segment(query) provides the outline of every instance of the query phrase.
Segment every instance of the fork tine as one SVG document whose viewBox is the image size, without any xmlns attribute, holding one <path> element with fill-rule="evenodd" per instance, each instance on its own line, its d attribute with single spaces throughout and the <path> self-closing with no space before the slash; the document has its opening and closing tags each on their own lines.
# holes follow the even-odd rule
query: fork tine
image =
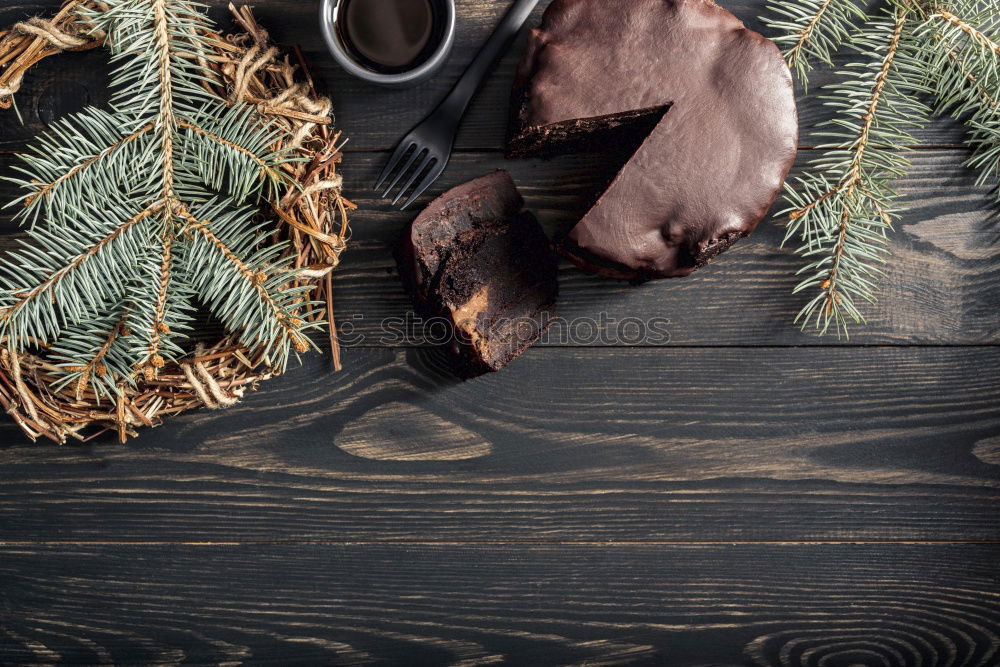
<svg viewBox="0 0 1000 667">
<path fill-rule="evenodd" d="M 393 171 L 395 167 L 408 149 L 417 143 L 408 136 L 400 141 L 392 155 L 386 163 L 373 188 L 374 191 L 378 191 L 384 181 Z"/>
<path fill-rule="evenodd" d="M 417 145 L 412 152 L 406 163 L 402 168 L 395 170 L 395 177 L 380 196 L 385 199 L 395 187 L 402 177 L 407 174 L 412 165 L 427 152 L 427 149 Z"/>
<path fill-rule="evenodd" d="M 396 204 L 410 188 L 413 183 L 420 177 L 434 158 L 428 151 L 425 156 L 414 169 L 411 176 L 392 201 L 391 206 L 395 206 Z"/>
<path fill-rule="evenodd" d="M 437 159 L 436 163 L 432 166 L 426 177 L 415 187 L 413 192 L 409 199 L 399 209 L 404 210 L 418 198 L 441 174 L 444 170 L 448 162 L 448 159 Z"/>
</svg>

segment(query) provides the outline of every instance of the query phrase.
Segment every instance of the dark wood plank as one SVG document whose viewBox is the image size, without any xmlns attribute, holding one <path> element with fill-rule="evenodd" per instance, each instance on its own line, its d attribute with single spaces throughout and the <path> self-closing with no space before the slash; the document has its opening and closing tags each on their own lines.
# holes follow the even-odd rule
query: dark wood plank
<svg viewBox="0 0 1000 667">
<path fill-rule="evenodd" d="M 1000 540 L 1000 383 L 1000 348 L 629 349 L 563 348 L 531 351 L 503 372 L 462 384 L 448 375 L 438 354 L 428 351 L 346 350 L 347 371 L 331 375 L 318 360 L 268 384 L 233 409 L 186 414 L 126 445 L 66 446 L 26 444 L 10 422 L 0 428 L 0 536 L 9 540 L 267 541 L 276 540 L 724 540 Z"/>
<path fill-rule="evenodd" d="M 3 605 L 0 609 L 0 662 L 172 664 L 450 664 L 455 665 L 656 664 L 676 667 L 714 665 L 882 665 L 893 667 L 960 665 L 983 667 L 996 664 L 1000 639 L 1000 588 L 996 567 L 997 545 L 908 546 L 862 545 L 760 546 L 413 546 L 327 545 L 220 546 L 65 546 L 0 547 Z"/>
<path fill-rule="evenodd" d="M 455 50 L 444 70 L 430 82 L 410 90 L 387 90 L 354 80 L 338 68 L 326 51 L 318 28 L 318 0 L 271 0 L 254 6 L 259 17 L 277 42 L 286 45 L 300 44 L 322 89 L 333 97 L 339 125 L 348 133 L 351 150 L 387 149 L 394 145 L 406 130 L 426 114 L 455 81 L 490 32 L 509 3 L 492 0 L 458 0 L 458 26 Z M 20 128 L 12 112 L 0 114 L 0 149 L 15 150 L 59 113 L 107 100 L 104 55 L 94 53 L 60 56 L 42 64 L 27 78 L 19 99 L 26 125 Z M 456 146 L 465 149 L 498 148 L 503 141 L 510 84 L 526 38 L 522 35 L 471 107 Z M 830 116 L 815 96 L 799 93 L 799 111 L 802 130 L 801 143 L 805 145 L 820 143 L 812 126 Z M 941 118 L 915 134 L 923 144 L 960 144 L 965 133 L 958 123 Z M 0 10 L 0 25 L 5 26 L 32 15 L 49 14 L 59 5 L 58 0 L 6 3 Z M 751 27 L 767 33 L 759 19 L 767 0 L 724 0 L 723 4 Z M 811 92 L 833 79 L 833 70 L 817 71 Z M 224 19 L 227 0 L 210 0 L 215 18 Z M 537 25 L 543 7 L 548 2 L 542 1 L 529 25 Z M 841 58 L 836 65 L 841 68 L 848 60 Z"/>
<path fill-rule="evenodd" d="M 638 287 L 589 276 L 564 261 L 560 273 L 559 325 L 550 337 L 550 344 L 628 344 L 620 323 L 629 317 L 668 322 L 669 337 L 643 337 L 642 344 L 735 345 L 864 343 L 869 344 L 976 344 L 1000 342 L 1000 312 L 995 295 L 1000 288 L 1000 254 L 995 216 L 995 199 L 987 190 L 974 188 L 974 176 L 962 166 L 960 151 L 914 151 L 912 172 L 898 183 L 908 209 L 891 237 L 891 254 L 877 304 L 863 308 L 868 325 L 854 327 L 849 341 L 800 333 L 792 320 L 810 295 L 791 295 L 802 260 L 793 253 L 794 243 L 783 249 L 784 221 L 764 219 L 754 234 L 689 278 L 654 282 Z M 398 318 L 410 308 L 396 273 L 390 247 L 414 213 L 394 211 L 368 191 L 385 157 L 353 154 L 345 166 L 349 194 L 362 208 L 355 217 L 353 243 L 336 278 L 338 312 L 368 344 L 382 344 L 385 319 Z M 451 186 L 501 166 L 511 171 L 529 206 L 551 233 L 565 231 L 575 222 L 625 158 L 604 162 L 596 155 L 573 156 L 551 161 L 503 161 L 495 154 L 464 154 L 456 156 L 446 173 L 425 200 Z M 801 157 L 793 171 L 793 178 L 801 174 L 807 156 Z M 560 335 L 576 330 L 576 337 Z"/>
<path fill-rule="evenodd" d="M 963 344 L 1000 343 L 1000 308 L 996 307 L 1000 281 L 1000 252 L 991 194 L 973 187 L 974 176 L 962 167 L 957 151 L 915 151 L 912 173 L 900 183 L 909 210 L 891 238 L 892 252 L 878 305 L 864 307 L 869 325 L 854 327 L 850 341 L 804 334 L 792 322 L 807 297 L 791 293 L 801 261 L 790 249 L 779 247 L 784 231 L 781 221 L 763 220 L 756 233 L 689 278 L 655 282 L 638 287 L 588 276 L 564 262 L 560 274 L 559 319 L 546 344 L 622 345 L 639 342 L 644 345 Z M 348 195 L 362 207 L 354 217 L 352 243 L 336 276 L 336 306 L 344 340 L 362 345 L 416 345 L 427 339 L 426 324 L 406 315 L 412 309 L 397 275 L 390 248 L 414 212 L 398 212 L 372 196 L 367 187 L 381 166 L 382 154 L 350 154 L 344 167 Z M 569 228 L 615 168 L 614 161 L 604 165 L 591 154 L 549 161 L 503 161 L 497 153 L 457 154 L 433 193 L 498 167 L 510 169 L 529 204 L 551 233 Z M 639 337 L 627 318 L 643 319 L 649 335 Z M 0 182 L 0 200 L 12 200 L 16 193 L 9 183 Z M 0 156 L 0 174 L 9 173 L 13 158 Z M 8 234 L 15 229 L 8 220 L 0 229 Z M 0 249 L 13 243 L 8 236 L 0 238 Z M 654 336 L 654 324 L 667 333 Z"/>
</svg>

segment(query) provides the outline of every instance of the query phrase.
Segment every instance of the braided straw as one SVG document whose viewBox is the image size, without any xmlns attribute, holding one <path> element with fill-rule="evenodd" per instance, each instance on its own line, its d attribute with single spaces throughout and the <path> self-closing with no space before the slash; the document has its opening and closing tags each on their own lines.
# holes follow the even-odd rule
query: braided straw
<svg viewBox="0 0 1000 667">
<path fill-rule="evenodd" d="M 14 25 L 10 30 L 0 32 L 0 101 L 0 108 L 11 108 L 13 101 L 12 96 L 20 89 L 25 73 L 37 62 L 51 55 L 64 51 L 80 51 L 93 48 L 103 43 L 104 34 L 79 23 L 76 8 L 79 3 L 91 7 L 103 7 L 103 2 L 67 2 L 52 20 L 46 20 L 36 17 Z"/>
<path fill-rule="evenodd" d="M 283 166 L 296 183 L 271 208 L 279 222 L 272 239 L 276 242 L 288 240 L 286 253 L 294 257 L 294 266 L 301 270 L 298 285 L 313 288 L 306 296 L 325 305 L 308 313 L 309 320 L 327 320 L 334 369 L 341 369 L 332 302 L 332 274 L 349 239 L 348 213 L 356 207 L 341 195 L 342 179 L 336 168 L 341 161 L 342 135 L 331 128 L 331 100 L 317 95 L 302 57 L 296 48 L 298 67 L 269 43 L 268 33 L 257 24 L 249 8 L 228 7 L 242 32 L 228 36 L 206 32 L 214 50 L 200 59 L 212 75 L 205 85 L 221 99 L 231 103 L 248 103 L 285 130 L 279 149 L 295 149 L 303 159 Z M 261 351 L 244 348 L 229 336 L 211 345 L 198 344 L 191 355 L 159 370 L 155 379 L 137 378 L 135 387 L 122 386 L 116 403 L 101 402 L 88 387 L 73 386 L 54 389 L 61 370 L 36 354 L 11 355 L 4 345 L 0 351 L 0 405 L 32 440 L 42 437 L 61 443 L 71 438 L 86 441 L 112 430 L 123 443 L 138 427 L 159 425 L 165 417 L 203 406 L 215 410 L 233 405 L 247 392 L 277 374 Z M 104 36 L 82 22 L 78 9 L 104 7 L 98 0 L 68 0 L 50 21 L 34 18 L 0 33 L 0 108 L 9 108 L 28 68 L 45 57 L 64 51 L 81 51 L 103 45 Z M 304 80 L 295 80 L 299 69 Z"/>
</svg>

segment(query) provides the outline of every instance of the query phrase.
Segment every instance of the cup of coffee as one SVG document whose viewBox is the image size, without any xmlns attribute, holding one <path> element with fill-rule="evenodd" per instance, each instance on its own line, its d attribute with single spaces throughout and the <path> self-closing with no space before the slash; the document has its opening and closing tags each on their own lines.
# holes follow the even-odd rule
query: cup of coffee
<svg viewBox="0 0 1000 667">
<path fill-rule="evenodd" d="M 401 87 L 424 81 L 438 71 L 447 59 L 454 40 L 456 14 L 454 0 L 321 0 L 320 25 L 328 48 L 335 59 L 346 71 L 360 79 L 384 86 Z"/>
</svg>

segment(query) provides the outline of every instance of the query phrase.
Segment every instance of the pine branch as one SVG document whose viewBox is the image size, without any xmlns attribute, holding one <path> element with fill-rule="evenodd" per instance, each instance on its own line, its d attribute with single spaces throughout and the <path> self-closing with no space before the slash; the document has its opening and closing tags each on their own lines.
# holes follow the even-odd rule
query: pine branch
<svg viewBox="0 0 1000 667">
<path fill-rule="evenodd" d="M 916 141 L 909 133 L 932 112 L 920 99 L 932 98 L 936 114 L 949 114 L 965 123 L 969 131 L 965 141 L 972 151 L 966 165 L 979 171 L 978 184 L 989 184 L 1000 192 L 1000 42 L 997 33 L 1000 17 L 994 3 L 977 0 L 885 0 L 890 19 L 861 16 L 851 0 L 774 0 L 772 10 L 783 18 L 767 22 L 780 33 L 776 39 L 799 78 L 804 79 L 812 67 L 810 59 L 832 64 L 832 54 L 842 45 L 863 55 L 877 54 L 878 62 L 854 62 L 836 72 L 838 82 L 827 88 L 822 100 L 837 113 L 822 135 L 831 140 L 821 157 L 810 162 L 806 175 L 785 186 L 788 220 L 785 242 L 799 238 L 798 254 L 807 259 L 795 292 L 816 291 L 795 320 L 804 327 L 813 326 L 822 334 L 834 327 L 839 335 L 847 335 L 848 324 L 865 321 L 858 304 L 874 301 L 888 251 L 886 237 L 901 209 L 892 182 L 910 167 L 903 153 Z M 863 20 L 854 30 L 849 24 L 856 19 Z"/>
<path fill-rule="evenodd" d="M 148 381 L 155 377 L 157 370 L 166 364 L 161 352 L 163 337 L 173 332 L 166 322 L 166 314 L 168 303 L 168 290 L 171 279 L 171 270 L 174 238 L 172 230 L 167 230 L 163 235 L 159 273 L 151 323 L 148 328 L 149 334 L 146 357 L 139 363 Z"/>
<path fill-rule="evenodd" d="M 187 157 L 177 165 L 177 178 L 195 189 L 206 183 L 216 192 L 226 192 L 239 203 L 261 195 L 264 185 L 264 196 L 272 200 L 293 183 L 282 170 L 282 166 L 296 159 L 290 152 L 274 150 L 276 129 L 261 123 L 255 118 L 253 107 L 235 107 L 230 109 L 218 103 L 214 108 L 204 110 L 202 123 L 198 124 L 182 119 L 177 124 L 183 132 L 181 138 L 181 152 Z"/>
<path fill-rule="evenodd" d="M 92 157 L 88 158 L 79 164 L 49 183 L 41 184 L 37 187 L 36 191 L 27 197 L 24 202 L 26 207 L 30 207 L 37 198 L 44 198 L 50 196 L 55 189 L 75 177 L 82 171 L 105 159 L 114 152 L 126 144 L 139 138 L 153 129 L 152 125 L 148 124 L 134 132 L 120 139 Z"/>
<path fill-rule="evenodd" d="M 184 0 L 109 0 L 88 12 L 86 20 L 105 33 L 116 64 L 111 112 L 89 109 L 55 125 L 25 157 L 20 184 L 28 190 L 21 215 L 32 221 L 26 244 L 0 261 L 0 334 L 16 352 L 34 344 L 52 344 L 48 356 L 66 373 L 60 382 L 76 382 L 77 392 L 92 391 L 100 398 L 115 396 L 123 385 L 133 385 L 140 376 L 149 382 L 168 361 L 179 361 L 197 299 L 246 345 L 264 351 L 278 369 L 283 369 L 291 350 L 303 352 L 310 346 L 305 331 L 321 324 L 298 314 L 314 305 L 305 300 L 306 287 L 289 287 L 296 275 L 261 229 L 251 223 L 253 207 L 290 185 L 281 168 L 293 157 L 276 149 L 281 129 L 263 122 L 253 107 L 220 103 L 206 84 L 215 76 L 207 67 L 207 24 L 198 6 Z"/>
<path fill-rule="evenodd" d="M 75 387 L 77 400 L 81 399 L 83 394 L 89 387 L 93 387 L 96 395 L 100 398 L 107 392 L 102 390 L 100 380 L 108 375 L 108 367 L 106 361 L 115 345 L 119 340 L 123 332 L 127 333 L 125 322 L 128 316 L 128 310 L 127 306 L 122 309 L 121 315 L 115 319 L 109 330 L 103 334 L 103 340 L 91 356 L 87 364 L 81 367 L 70 364 L 63 364 L 63 370 L 69 373 L 65 381 L 75 381 Z M 58 362 L 60 355 L 65 359 L 68 341 L 74 339 L 72 332 L 60 343 L 51 354 Z M 100 336 L 102 331 L 91 331 L 78 334 L 81 338 L 87 334 Z"/>
<path fill-rule="evenodd" d="M 47 353 L 47 358 L 63 372 L 63 377 L 53 384 L 53 389 L 57 390 L 73 384 L 78 401 L 89 388 L 99 400 L 116 396 L 119 389 L 114 379 L 132 373 L 124 341 L 130 334 L 126 323 L 130 313 L 130 303 L 122 303 L 109 314 L 83 324 L 70 327 Z M 80 364 L 82 358 L 86 363 Z"/>
<path fill-rule="evenodd" d="M 129 351 L 133 372 L 148 380 L 154 379 L 161 368 L 168 362 L 176 362 L 186 354 L 182 346 L 190 330 L 195 311 L 193 296 L 185 271 L 177 265 L 182 263 L 183 245 L 179 243 L 172 225 L 160 233 L 161 242 L 155 257 L 151 257 L 141 268 L 141 278 L 128 289 L 135 303 L 127 323 L 131 332 Z"/>
<path fill-rule="evenodd" d="M 316 323 L 307 323 L 294 315 L 299 297 L 305 290 L 287 289 L 278 293 L 273 286 L 286 284 L 292 277 L 288 264 L 276 261 L 281 246 L 272 246 L 248 255 L 247 250 L 260 245 L 264 229 L 249 230 L 244 221 L 251 211 L 224 211 L 217 206 L 203 212 L 203 217 L 196 216 L 183 206 L 178 213 L 187 223 L 183 231 L 191 240 L 188 270 L 192 275 L 192 283 L 198 287 L 199 296 L 211 304 L 224 323 L 232 325 L 245 320 L 247 311 L 255 312 L 257 326 L 241 331 L 241 342 L 250 347 L 265 346 L 279 368 L 283 368 L 286 362 L 288 341 L 299 353 L 308 351 L 310 344 L 303 332 L 308 328 L 314 328 Z M 276 346 L 268 341 L 284 343 Z"/>
<path fill-rule="evenodd" d="M 992 33 L 996 31 L 997 15 L 972 3 L 960 0 L 948 6 L 936 4 L 926 11 L 926 19 L 917 32 L 931 44 L 926 56 L 927 69 L 936 100 L 936 112 L 962 119 L 970 130 L 965 142 L 971 147 L 971 154 L 965 165 L 980 171 L 978 185 L 990 183 L 1000 197 L 998 183 L 1000 172 L 1000 109 L 997 101 L 1000 96 L 1000 45 Z"/>
<path fill-rule="evenodd" d="M 996 90 L 988 90 L 983 83 L 967 66 L 959 54 L 953 49 L 948 49 L 947 54 L 948 58 L 961 74 L 961 75 L 969 85 L 973 94 L 984 105 L 989 109 L 995 111 L 1000 109 L 1000 101 L 992 96 L 996 94 Z M 944 37 L 939 33 L 935 33 L 935 39 L 940 41 Z"/>
<path fill-rule="evenodd" d="M 99 9 L 84 11 L 85 21 L 108 34 L 106 42 L 120 65 L 113 74 L 111 84 L 117 91 L 112 98 L 113 105 L 140 118 L 153 116 L 163 112 L 162 104 L 166 99 L 174 116 L 190 118 L 188 114 L 196 115 L 202 105 L 218 103 L 218 99 L 201 84 L 205 81 L 214 81 L 212 73 L 205 68 L 203 55 L 210 51 L 209 38 L 203 35 L 208 25 L 203 12 L 206 5 L 178 0 L 110 0 L 107 11 Z M 169 97 L 165 96 L 163 68 L 169 69 Z"/>
<path fill-rule="evenodd" d="M 778 34 L 774 40 L 783 50 L 787 63 L 805 89 L 808 85 L 808 76 L 816 60 L 832 67 L 832 55 L 841 44 L 848 40 L 857 22 L 867 17 L 863 4 L 852 0 L 803 0 L 796 4 L 776 0 L 768 3 L 767 10 L 776 17 L 764 17 L 764 23 Z"/>
<path fill-rule="evenodd" d="M 33 235 L 45 252 L 34 259 L 34 248 L 23 244 L 27 251 L 11 255 L 21 261 L 19 267 L 4 266 L 8 273 L 0 277 L 0 286 L 4 287 L 0 301 L 0 329 L 13 340 L 24 346 L 32 339 L 43 342 L 54 340 L 65 323 L 76 323 L 99 314 L 107 302 L 115 299 L 119 284 L 127 279 L 128 267 L 121 264 L 136 256 L 136 246 L 142 243 L 142 235 L 136 229 L 162 208 L 162 204 L 157 204 L 129 217 L 122 223 L 105 218 L 103 225 L 94 228 L 105 232 L 95 240 L 89 237 L 77 238 L 73 245 L 68 245 L 74 239 L 40 234 Z M 90 215 L 99 214 L 91 209 Z"/>
<path fill-rule="evenodd" d="M 937 18 L 942 20 L 961 31 L 980 47 L 989 50 L 1000 56 L 1000 44 L 993 40 L 983 31 L 971 23 L 953 14 L 948 9 L 938 6 L 930 18 L 933 19 Z"/>
<path fill-rule="evenodd" d="M 24 204 L 17 217 L 33 226 L 41 216 L 52 219 L 65 216 L 70 208 L 79 202 L 81 192 L 110 191 L 133 193 L 148 179 L 148 173 L 140 168 L 143 163 L 141 157 L 148 148 L 148 136 L 153 124 L 148 124 L 129 134 L 123 134 L 116 116 L 97 109 L 86 109 L 79 114 L 59 121 L 21 158 L 29 167 L 16 167 L 27 179 L 6 178 L 28 192 L 8 205 Z"/>
<path fill-rule="evenodd" d="M 107 367 L 104 361 L 112 347 L 117 340 L 123 328 L 128 312 L 125 310 L 108 333 L 104 340 L 85 367 L 81 371 L 81 379 L 77 385 L 77 397 L 86 389 L 88 381 L 94 376 L 101 377 L 107 375 Z"/>
<path fill-rule="evenodd" d="M 904 32 L 913 18 L 913 9 L 905 6 L 896 8 L 888 19 L 871 19 L 852 41 L 852 47 L 860 53 L 876 53 L 882 55 L 874 74 L 870 74 L 867 62 L 853 63 L 842 73 L 842 81 L 830 87 L 823 99 L 839 112 L 824 135 L 838 142 L 824 145 L 825 154 L 811 163 L 813 172 L 798 180 L 797 188 L 786 185 L 789 219 L 785 242 L 796 235 L 803 241 L 797 252 L 810 261 L 798 274 L 806 276 L 793 291 L 818 290 L 795 319 L 805 328 L 811 325 L 824 334 L 833 326 L 839 335 L 847 335 L 848 321 L 864 322 L 857 303 L 864 301 L 873 302 L 887 252 L 885 240 L 897 210 L 891 181 L 903 173 L 909 163 L 897 149 L 915 142 L 906 129 L 919 124 L 928 109 L 913 96 L 923 90 L 921 64 Z"/>
<path fill-rule="evenodd" d="M 280 174 L 273 169 L 265 160 L 259 157 L 251 150 L 240 144 L 193 125 L 183 120 L 178 123 L 181 127 L 213 141 L 221 145 L 230 149 L 252 161 L 267 175 L 277 180 L 281 178 Z"/>
</svg>

